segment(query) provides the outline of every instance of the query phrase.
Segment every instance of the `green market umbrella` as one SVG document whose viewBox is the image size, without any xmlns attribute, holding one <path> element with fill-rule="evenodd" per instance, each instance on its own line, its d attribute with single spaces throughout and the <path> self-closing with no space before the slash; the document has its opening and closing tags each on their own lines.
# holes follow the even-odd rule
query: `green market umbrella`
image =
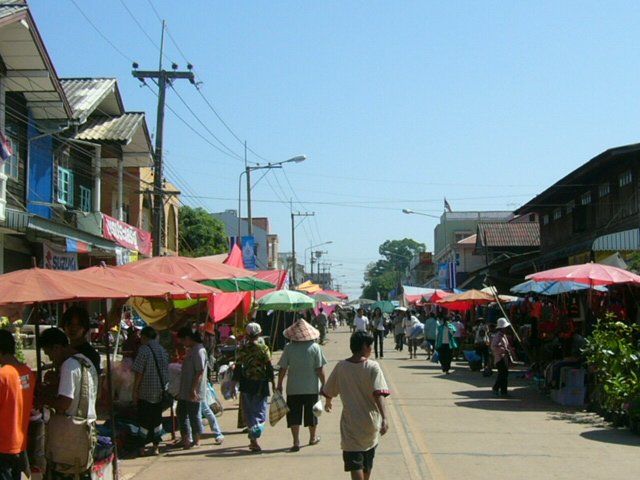
<svg viewBox="0 0 640 480">
<path fill-rule="evenodd" d="M 243 277 L 245 278 L 210 280 L 199 282 L 205 285 L 216 288 L 225 292 L 236 292 L 255 291 L 268 290 L 276 288 L 276 285 L 261 279 L 250 277 Z"/>
<path fill-rule="evenodd" d="M 266 295 L 257 302 L 259 310 L 268 310 L 292 312 L 315 308 L 316 302 L 313 298 L 302 293 L 290 290 L 280 290 Z"/>
<path fill-rule="evenodd" d="M 323 303 L 329 305 L 333 305 L 342 304 L 343 302 L 344 301 L 339 298 L 328 294 L 322 293 L 317 293 L 319 294 L 315 294 L 311 295 L 314 300 L 318 303 Z"/>
<path fill-rule="evenodd" d="M 377 303 L 373 300 L 364 298 L 359 298 L 348 302 L 348 305 L 356 306 L 354 305 L 365 306 L 370 305 L 374 303 Z"/>
<path fill-rule="evenodd" d="M 390 301 L 378 301 L 376 302 L 371 304 L 369 307 L 371 311 L 375 310 L 376 308 L 380 308 L 380 310 L 384 313 L 385 313 L 389 314 L 393 312 L 396 306 L 395 304 L 394 304 Z"/>
</svg>

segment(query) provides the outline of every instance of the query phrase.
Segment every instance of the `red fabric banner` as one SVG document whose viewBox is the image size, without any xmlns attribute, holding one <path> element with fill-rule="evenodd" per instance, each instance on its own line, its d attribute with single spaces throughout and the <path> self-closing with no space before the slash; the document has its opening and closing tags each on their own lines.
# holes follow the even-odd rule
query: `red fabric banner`
<svg viewBox="0 0 640 480">
<path fill-rule="evenodd" d="M 118 220 L 112 217 L 103 214 L 103 237 L 113 241 L 119 245 L 128 249 L 140 252 L 142 255 L 150 257 L 152 254 L 152 239 L 150 233 Z"/>
</svg>

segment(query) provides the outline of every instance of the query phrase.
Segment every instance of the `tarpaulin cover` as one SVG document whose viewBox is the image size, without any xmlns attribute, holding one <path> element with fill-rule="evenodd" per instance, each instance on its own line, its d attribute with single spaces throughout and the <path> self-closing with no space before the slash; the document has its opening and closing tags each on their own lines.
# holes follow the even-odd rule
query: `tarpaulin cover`
<svg viewBox="0 0 640 480">
<path fill-rule="evenodd" d="M 237 244 L 234 244 L 229 255 L 224 262 L 226 264 L 234 267 L 241 268 L 245 268 L 242 251 Z"/>
</svg>

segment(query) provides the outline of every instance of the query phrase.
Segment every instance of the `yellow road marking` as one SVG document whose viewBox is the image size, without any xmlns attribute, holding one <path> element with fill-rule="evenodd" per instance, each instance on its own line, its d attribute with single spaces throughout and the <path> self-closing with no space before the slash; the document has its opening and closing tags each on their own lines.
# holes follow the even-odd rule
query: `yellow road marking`
<svg viewBox="0 0 640 480">
<path fill-rule="evenodd" d="M 411 479 L 425 479 L 424 474 L 421 474 L 421 470 L 427 470 L 430 480 L 446 480 L 447 476 L 431 455 L 421 434 L 410 427 L 415 424 L 413 419 L 406 409 L 401 405 L 396 404 L 393 400 L 393 394 L 398 392 L 385 367 L 381 365 L 385 374 L 386 381 L 392 393 L 391 401 L 387 402 L 393 422 L 397 429 L 398 436 L 403 454 L 407 462 Z M 411 448 L 412 444 L 415 448 Z M 420 459 L 419 463 L 416 459 Z"/>
</svg>

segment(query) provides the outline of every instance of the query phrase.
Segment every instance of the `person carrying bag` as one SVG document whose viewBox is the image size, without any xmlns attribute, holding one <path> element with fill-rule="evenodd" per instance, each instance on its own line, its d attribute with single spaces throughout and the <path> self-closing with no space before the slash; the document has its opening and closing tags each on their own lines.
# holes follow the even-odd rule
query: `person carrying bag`
<svg viewBox="0 0 640 480">
<path fill-rule="evenodd" d="M 46 426 L 45 455 L 47 460 L 54 471 L 67 475 L 78 475 L 87 471 L 93 464 L 93 454 L 97 441 L 95 421 L 88 418 L 90 391 L 90 385 L 89 378 L 91 365 L 83 356 L 75 355 L 71 357 L 79 363 L 81 368 L 80 395 L 77 411 L 74 416 L 69 416 L 63 413 L 56 413 L 51 416 Z"/>
</svg>

